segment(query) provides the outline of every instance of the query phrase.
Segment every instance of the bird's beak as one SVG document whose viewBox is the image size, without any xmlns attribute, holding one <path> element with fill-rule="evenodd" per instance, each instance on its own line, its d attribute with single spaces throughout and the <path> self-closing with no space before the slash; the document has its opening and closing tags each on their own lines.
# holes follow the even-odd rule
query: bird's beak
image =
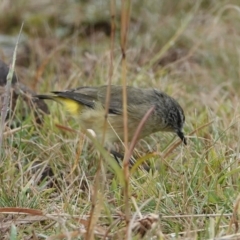
<svg viewBox="0 0 240 240">
<path fill-rule="evenodd" d="M 187 145 L 187 141 L 182 131 L 177 131 L 177 134 L 184 144 Z"/>
</svg>

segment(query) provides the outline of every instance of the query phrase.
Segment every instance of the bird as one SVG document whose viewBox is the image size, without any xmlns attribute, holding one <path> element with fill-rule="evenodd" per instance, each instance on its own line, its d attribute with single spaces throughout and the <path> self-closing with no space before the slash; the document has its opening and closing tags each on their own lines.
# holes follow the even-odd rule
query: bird
<svg viewBox="0 0 240 240">
<path fill-rule="evenodd" d="M 106 107 L 107 85 L 102 86 L 83 86 L 73 89 L 62 91 L 54 91 L 49 94 L 39 95 L 35 95 L 35 98 L 53 100 L 62 104 L 70 114 L 77 116 L 80 126 L 85 130 L 90 129 L 94 131 L 98 139 L 102 141 L 104 135 L 105 142 L 104 146 L 110 146 L 114 143 L 120 142 L 124 140 L 123 104 L 123 87 L 116 85 L 110 85 L 110 99 L 108 109 L 107 122 L 107 126 L 104 134 L 104 124 L 106 120 Z M 149 109 L 153 107 L 153 110 L 144 124 L 138 137 L 138 140 L 156 132 L 174 132 L 186 146 L 187 142 L 183 132 L 183 128 L 185 121 L 185 117 L 183 109 L 176 100 L 167 94 L 155 88 L 141 88 L 130 86 L 126 86 L 127 98 L 128 134 L 129 141 L 133 138 L 138 125 Z"/>
</svg>

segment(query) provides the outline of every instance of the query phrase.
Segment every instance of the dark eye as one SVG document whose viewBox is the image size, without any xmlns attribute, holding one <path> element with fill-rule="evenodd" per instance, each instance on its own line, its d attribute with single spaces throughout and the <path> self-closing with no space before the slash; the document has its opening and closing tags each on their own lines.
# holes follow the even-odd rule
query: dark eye
<svg viewBox="0 0 240 240">
<path fill-rule="evenodd" d="M 183 111 L 178 111 L 178 119 L 177 123 L 179 127 L 182 127 L 185 121 L 185 117 Z"/>
<path fill-rule="evenodd" d="M 176 118 L 175 120 L 176 117 L 176 114 L 172 111 L 170 111 L 168 115 L 169 121 L 170 122 L 175 122 Z"/>
<path fill-rule="evenodd" d="M 175 127 L 182 128 L 182 127 L 184 120 L 183 121 L 184 117 L 183 113 L 180 112 L 179 109 L 174 108 L 170 110 L 168 114 L 169 124 L 170 125 L 173 127 Z"/>
</svg>

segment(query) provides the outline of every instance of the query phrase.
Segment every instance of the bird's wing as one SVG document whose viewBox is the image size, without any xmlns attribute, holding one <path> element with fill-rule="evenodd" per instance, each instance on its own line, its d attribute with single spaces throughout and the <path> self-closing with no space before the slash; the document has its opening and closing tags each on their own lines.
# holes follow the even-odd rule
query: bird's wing
<svg viewBox="0 0 240 240">
<path fill-rule="evenodd" d="M 129 86 L 127 86 L 127 103 L 128 107 L 127 108 L 128 114 L 136 115 L 136 111 L 139 111 L 139 108 L 146 108 L 146 111 L 152 106 L 150 99 L 150 95 L 152 98 L 152 89 L 142 89 Z M 123 105 L 122 90 L 122 86 L 116 86 L 112 85 L 111 88 L 110 100 L 109 109 L 109 113 L 117 114 L 119 115 L 123 113 Z M 108 86 L 103 86 L 98 89 L 98 99 L 104 107 L 106 99 L 107 87 Z M 141 116 L 138 114 L 140 118 L 143 117 L 145 113 L 145 111 L 140 111 L 144 114 Z"/>
<path fill-rule="evenodd" d="M 98 101 L 97 96 L 97 88 L 91 87 L 81 87 L 75 89 L 64 91 L 55 91 L 51 93 L 53 93 L 57 96 L 60 97 L 73 100 L 77 102 L 90 108 L 94 108 L 95 106 L 96 101 Z"/>
<path fill-rule="evenodd" d="M 64 91 L 56 92 L 52 92 L 59 97 L 61 97 L 71 99 L 76 101 L 79 103 L 91 108 L 94 108 L 96 103 L 100 103 L 105 109 L 106 102 L 107 88 L 107 86 L 103 86 L 99 87 L 80 87 L 75 89 Z M 122 87 L 120 86 L 111 86 L 111 92 L 109 108 L 109 113 L 116 114 L 121 114 L 122 110 Z"/>
<path fill-rule="evenodd" d="M 114 114 L 121 114 L 122 112 L 122 107 L 123 103 L 122 98 L 122 88 L 121 86 L 117 86 L 111 85 L 110 98 L 110 102 L 108 108 L 109 106 L 109 113 Z M 103 86 L 99 88 L 98 95 L 98 99 L 104 107 L 106 105 L 107 87 L 108 86 Z"/>
<path fill-rule="evenodd" d="M 94 108 L 96 103 L 100 103 L 105 109 L 107 90 L 107 86 L 103 86 L 99 87 L 81 87 L 74 89 L 61 92 L 52 92 L 60 97 L 71 99 L 76 101 L 90 108 Z M 153 97 L 153 89 L 143 89 L 127 86 L 127 103 L 128 105 L 127 110 L 129 115 L 135 116 L 139 116 L 141 119 L 147 111 L 151 106 L 151 100 Z M 122 86 L 111 85 L 111 90 L 109 108 L 109 113 L 114 114 L 121 115 L 123 112 Z M 139 111 L 143 113 L 135 115 L 139 110 L 140 109 L 145 111 Z"/>
</svg>

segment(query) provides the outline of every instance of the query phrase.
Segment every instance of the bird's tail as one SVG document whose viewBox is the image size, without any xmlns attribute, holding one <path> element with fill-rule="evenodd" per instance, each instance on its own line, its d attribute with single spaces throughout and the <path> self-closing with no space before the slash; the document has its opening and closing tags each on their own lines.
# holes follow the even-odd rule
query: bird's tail
<svg viewBox="0 0 240 240">
<path fill-rule="evenodd" d="M 59 99 L 58 101 L 57 96 L 51 95 L 35 95 L 32 97 L 45 100 L 51 100 L 59 102 Z"/>
<path fill-rule="evenodd" d="M 76 101 L 72 99 L 63 97 L 56 95 L 36 95 L 33 97 L 40 99 L 48 100 L 52 100 L 63 105 L 67 111 L 74 115 L 76 115 L 81 111 L 82 107 L 82 105 Z"/>
<path fill-rule="evenodd" d="M 58 97 L 60 96 L 52 95 L 35 95 L 32 97 L 44 100 L 51 100 L 61 104 L 63 104 L 63 102 L 62 98 Z"/>
</svg>

